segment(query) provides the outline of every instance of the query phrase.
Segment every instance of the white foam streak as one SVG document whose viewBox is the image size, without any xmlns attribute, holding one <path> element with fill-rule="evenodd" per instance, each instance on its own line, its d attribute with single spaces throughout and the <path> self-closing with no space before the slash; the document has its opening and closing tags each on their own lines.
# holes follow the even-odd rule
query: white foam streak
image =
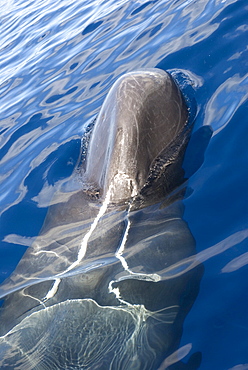
<svg viewBox="0 0 248 370">
<path fill-rule="evenodd" d="M 109 204 L 111 195 L 112 187 L 111 185 L 106 195 L 106 197 L 101 207 L 97 216 L 91 225 L 90 229 L 85 235 L 81 243 L 81 245 L 79 251 L 77 260 L 62 273 L 65 273 L 69 271 L 70 271 L 74 268 L 81 262 L 85 255 L 87 250 L 88 242 L 92 234 L 96 228 L 98 223 L 101 218 L 105 213 Z"/>
<path fill-rule="evenodd" d="M 125 247 L 125 246 L 128 236 L 129 231 L 131 224 L 129 217 L 128 217 L 131 206 L 130 204 L 128 211 L 127 212 L 127 222 L 125 232 L 123 236 L 121 244 L 117 252 L 116 251 L 116 256 L 120 261 L 124 269 L 130 273 L 132 273 L 129 269 L 128 265 L 124 257 L 123 258 L 123 254 Z"/>
<path fill-rule="evenodd" d="M 86 253 L 89 239 L 96 228 L 100 219 L 105 213 L 109 204 L 111 196 L 112 188 L 112 186 L 110 186 L 105 199 L 101 207 L 97 216 L 94 220 L 88 232 L 87 232 L 83 238 L 78 254 L 77 260 L 70 265 L 67 269 L 56 275 L 60 276 L 70 271 L 79 265 Z M 45 301 L 53 297 L 56 293 L 58 289 L 61 280 L 60 278 L 56 278 L 54 283 L 52 287 L 44 298 L 43 300 Z"/>
<path fill-rule="evenodd" d="M 120 261 L 123 267 L 130 275 L 135 276 L 136 276 L 136 278 L 140 280 L 155 281 L 155 282 L 161 280 L 161 277 L 157 274 L 152 274 L 138 273 L 134 272 L 129 268 L 128 264 L 123 255 L 129 232 L 131 225 L 131 223 L 129 217 L 129 213 L 131 209 L 131 203 L 127 211 L 126 222 L 126 227 L 125 232 L 123 236 L 121 244 L 116 254 L 115 253 L 116 256 Z"/>
<path fill-rule="evenodd" d="M 130 269 L 126 260 L 123 255 L 128 237 L 129 232 L 131 225 L 130 218 L 129 220 L 129 215 L 131 208 L 131 203 L 127 211 L 126 222 L 126 226 L 125 230 L 120 246 L 115 254 L 115 255 L 120 261 L 125 271 L 127 271 L 130 276 L 134 277 L 139 280 L 151 281 L 156 282 L 161 280 L 161 276 L 157 274 L 152 274 L 138 273 L 134 272 Z M 119 288 L 113 288 L 112 284 L 118 282 L 118 280 L 112 280 L 109 284 L 108 289 L 110 293 L 114 293 L 116 297 L 120 302 L 129 306 L 133 306 L 128 302 L 123 300 L 120 293 Z"/>
<path fill-rule="evenodd" d="M 48 292 L 46 296 L 44 297 L 43 301 L 46 301 L 51 298 L 55 295 L 58 289 L 61 279 L 57 279 L 59 278 L 55 279 L 54 283 L 52 287 Z"/>
</svg>

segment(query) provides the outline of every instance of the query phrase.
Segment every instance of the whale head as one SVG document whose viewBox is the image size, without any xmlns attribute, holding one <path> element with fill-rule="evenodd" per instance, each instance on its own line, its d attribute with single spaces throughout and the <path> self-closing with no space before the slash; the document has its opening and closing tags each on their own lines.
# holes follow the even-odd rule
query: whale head
<svg viewBox="0 0 248 370">
<path fill-rule="evenodd" d="M 177 138 L 187 125 L 188 117 L 188 110 L 181 92 L 169 73 L 156 68 L 128 73 L 118 79 L 110 90 L 98 115 L 90 140 L 88 149 L 85 175 L 87 182 L 100 191 L 100 195 L 104 198 L 109 190 L 112 203 L 122 203 L 137 196 L 147 184 L 153 170 L 157 166 L 156 162 L 163 157 L 165 152 L 171 152 Z"/>
</svg>

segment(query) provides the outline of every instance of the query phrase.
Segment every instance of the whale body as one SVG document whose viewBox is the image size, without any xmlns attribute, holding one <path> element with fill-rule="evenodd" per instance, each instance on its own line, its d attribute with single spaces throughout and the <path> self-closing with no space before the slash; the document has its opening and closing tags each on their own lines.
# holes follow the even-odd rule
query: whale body
<svg viewBox="0 0 248 370">
<path fill-rule="evenodd" d="M 4 302 L 0 317 L 0 367 L 8 369 L 142 369 L 162 369 L 165 363 L 170 363 L 176 369 L 176 354 L 181 338 L 183 322 L 197 295 L 202 271 L 201 267 L 189 268 L 185 262 L 196 253 L 194 239 L 183 217 L 182 197 L 185 190 L 179 186 L 185 182 L 182 164 L 192 125 L 189 121 L 188 109 L 178 86 L 167 72 L 157 69 L 149 69 L 126 74 L 118 79 L 109 91 L 92 130 L 85 160 L 69 181 L 78 182 L 79 188 L 70 192 L 61 190 L 50 207 L 42 229 L 35 242 L 28 248 L 16 269 L 0 288 L 0 294 Z M 193 357 L 185 368 L 194 369 L 199 366 L 199 357 Z"/>
</svg>

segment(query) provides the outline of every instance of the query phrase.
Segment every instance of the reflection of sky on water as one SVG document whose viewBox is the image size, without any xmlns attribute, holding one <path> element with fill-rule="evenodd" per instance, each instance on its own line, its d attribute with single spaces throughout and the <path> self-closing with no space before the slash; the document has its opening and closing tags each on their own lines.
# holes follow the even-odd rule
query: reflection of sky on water
<svg viewBox="0 0 248 370">
<path fill-rule="evenodd" d="M 246 324 L 247 226 L 247 104 L 247 47 L 246 26 L 247 18 L 245 1 L 153 1 L 145 3 L 131 1 L 59 1 L 47 2 L 4 2 L 1 9 L 2 22 L 0 60 L 1 68 L 0 84 L 1 88 L 0 149 L 1 246 L 0 250 L 1 280 L 13 271 L 26 246 L 30 245 L 41 228 L 55 185 L 59 187 L 71 172 L 78 158 L 80 139 L 87 125 L 97 113 L 109 89 L 117 78 L 125 72 L 142 67 L 153 67 L 157 65 L 165 69 L 182 70 L 193 78 L 198 109 L 195 132 L 203 125 L 210 125 L 213 129 L 213 135 L 202 159 L 195 162 L 202 165 L 190 176 L 188 197 L 184 201 L 186 209 L 184 216 L 196 240 L 197 252 L 193 259 L 186 259 L 169 271 L 160 271 L 166 275 L 179 273 L 191 267 L 197 260 L 203 262 L 205 267 L 200 294 L 185 322 L 181 352 L 185 354 L 199 349 L 203 354 L 202 369 L 217 368 L 245 368 L 247 363 L 245 344 L 247 340 Z M 188 157 L 189 164 L 193 158 L 194 149 Z M 189 165 L 189 174 L 193 172 Z"/>
</svg>

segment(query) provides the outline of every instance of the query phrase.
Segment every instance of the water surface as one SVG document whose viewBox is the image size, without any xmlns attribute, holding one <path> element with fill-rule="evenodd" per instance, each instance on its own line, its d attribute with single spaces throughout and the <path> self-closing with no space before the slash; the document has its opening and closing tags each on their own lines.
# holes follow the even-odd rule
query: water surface
<svg viewBox="0 0 248 370">
<path fill-rule="evenodd" d="M 182 341 L 183 357 L 199 351 L 203 354 L 200 369 L 248 369 L 247 262 L 247 213 L 248 209 L 247 188 L 248 139 L 247 124 L 247 26 L 248 8 L 245 0 L 231 1 L 206 0 L 192 1 L 75 1 L 12 1 L 1 4 L 0 83 L 0 204 L 1 216 L 0 277 L 2 281 L 13 271 L 27 247 L 39 233 L 56 185 L 71 174 L 78 160 L 82 136 L 87 126 L 98 113 L 105 96 L 115 80 L 124 73 L 141 68 L 158 67 L 178 73 L 183 71 L 193 82 L 198 111 L 193 132 L 205 125 L 211 126 L 213 134 L 204 156 L 202 165 L 190 177 L 188 185 L 191 190 L 184 202 L 185 210 L 184 216 L 195 238 L 199 260 L 203 262 L 205 270 L 201 283 L 200 292 L 191 311 L 185 320 Z M 194 150 L 197 140 L 190 147 L 189 163 L 195 161 Z"/>
</svg>

